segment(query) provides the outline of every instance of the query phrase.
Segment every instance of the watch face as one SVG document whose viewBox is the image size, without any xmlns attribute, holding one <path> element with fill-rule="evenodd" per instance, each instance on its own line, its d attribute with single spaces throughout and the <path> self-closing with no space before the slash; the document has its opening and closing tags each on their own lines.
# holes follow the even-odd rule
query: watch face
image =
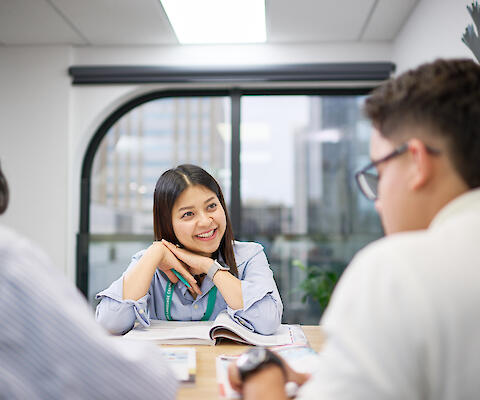
<svg viewBox="0 0 480 400">
<path fill-rule="evenodd" d="M 267 351 L 263 348 L 253 348 L 241 355 L 237 361 L 237 367 L 243 372 L 245 372 L 253 370 L 266 359 Z"/>
</svg>

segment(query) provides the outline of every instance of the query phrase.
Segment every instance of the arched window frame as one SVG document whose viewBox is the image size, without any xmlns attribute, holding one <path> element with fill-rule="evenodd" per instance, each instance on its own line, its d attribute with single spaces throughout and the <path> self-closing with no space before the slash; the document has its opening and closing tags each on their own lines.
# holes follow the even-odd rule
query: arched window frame
<svg viewBox="0 0 480 400">
<path fill-rule="evenodd" d="M 282 67 L 260 68 L 262 74 L 255 74 L 255 69 L 245 69 L 243 79 L 240 71 L 232 74 L 232 68 L 224 71 L 215 70 L 224 81 L 231 74 L 231 80 L 251 80 L 270 81 L 292 81 L 292 75 L 297 78 L 296 88 L 286 83 L 283 87 L 265 84 L 264 86 L 252 87 L 247 84 L 237 85 L 231 84 L 229 88 L 218 89 L 211 71 L 206 73 L 203 69 L 199 71 L 188 69 L 184 76 L 177 79 L 173 79 L 177 70 L 173 68 L 143 67 L 72 67 L 68 70 L 73 79 L 73 84 L 84 84 L 174 82 L 211 82 L 212 89 L 158 90 L 140 95 L 122 104 L 103 121 L 93 135 L 89 143 L 82 163 L 80 197 L 80 213 L 79 230 L 77 234 L 76 271 L 76 285 L 84 295 L 88 296 L 89 263 L 88 256 L 90 232 L 90 209 L 91 177 L 94 158 L 102 140 L 113 125 L 128 112 L 141 105 L 154 100 L 170 97 L 186 97 L 227 96 L 231 98 L 231 118 L 232 134 L 231 157 L 231 197 L 230 212 L 233 226 L 236 232 L 241 232 L 240 222 L 241 218 L 240 167 L 240 146 L 241 96 L 248 95 L 366 95 L 381 81 L 388 78 L 394 69 L 393 63 L 363 63 L 361 64 L 317 64 L 318 74 L 314 73 L 314 65 L 298 67 L 296 74 L 294 66 L 288 66 L 288 73 L 282 73 Z M 321 81 L 346 81 L 350 83 L 339 83 L 330 87 L 316 87 Z M 336 73 L 329 73 L 327 66 L 338 69 Z"/>
</svg>

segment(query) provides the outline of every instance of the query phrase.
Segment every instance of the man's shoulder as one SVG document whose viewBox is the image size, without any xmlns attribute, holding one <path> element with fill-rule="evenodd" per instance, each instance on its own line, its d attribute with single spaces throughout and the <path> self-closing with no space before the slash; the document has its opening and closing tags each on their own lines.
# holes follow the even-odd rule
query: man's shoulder
<svg viewBox="0 0 480 400">
<path fill-rule="evenodd" d="M 27 238 L 19 234 L 12 229 L 3 225 L 0 228 L 0 253 L 2 258 L 5 259 L 10 256 L 16 257 L 27 258 L 34 254 L 36 258 L 40 258 L 44 261 L 47 256 L 42 250 Z"/>
<path fill-rule="evenodd" d="M 424 267 L 430 264 L 426 261 L 431 258 L 432 254 L 435 250 L 435 240 L 429 232 L 425 230 L 421 230 L 394 234 L 377 240 L 365 247 L 357 253 L 350 264 L 353 269 L 361 269 L 363 273 L 369 273 L 382 275 L 401 274 L 407 273 L 410 270 Z"/>
<path fill-rule="evenodd" d="M 385 257 L 389 259 L 395 256 L 404 257 L 412 256 L 418 252 L 425 252 L 429 251 L 432 240 L 431 234 L 426 230 L 418 230 L 393 234 L 379 239 L 371 243 L 358 252 L 357 256 L 372 258 L 381 258 Z"/>
<path fill-rule="evenodd" d="M 31 293 L 32 287 L 42 286 L 45 280 L 56 280 L 58 271 L 55 270 L 47 254 L 39 247 L 27 238 L 7 227 L 1 225 L 0 230 L 0 258 L 2 261 L 0 264 L 0 273 L 2 277 L 18 288 L 29 288 L 28 292 Z M 59 288 L 58 284 L 54 287 Z"/>
<path fill-rule="evenodd" d="M 425 241 L 429 241 L 428 233 L 423 231 L 411 232 L 391 235 L 380 239 L 368 245 L 357 253 L 342 275 L 338 284 L 332 296 L 331 302 L 323 319 L 324 323 L 330 321 L 343 320 L 345 312 L 349 307 L 363 307 L 364 311 L 368 310 L 382 313 L 384 309 L 400 311 L 414 306 L 421 315 L 420 304 L 424 303 L 426 277 L 432 276 L 432 262 L 427 262 L 429 250 L 425 250 Z M 422 268 L 426 271 L 419 273 Z M 408 318 L 416 318 L 412 315 Z"/>
<path fill-rule="evenodd" d="M 6 226 L 2 225 L 0 225 L 0 248 L 11 248 L 12 246 L 16 246 L 20 243 L 24 242 L 25 238 L 22 237 L 13 230 Z"/>
</svg>

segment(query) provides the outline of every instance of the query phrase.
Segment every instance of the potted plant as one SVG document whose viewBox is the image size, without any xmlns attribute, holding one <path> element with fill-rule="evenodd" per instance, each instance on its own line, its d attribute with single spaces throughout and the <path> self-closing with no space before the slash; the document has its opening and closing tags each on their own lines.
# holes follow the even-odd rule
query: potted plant
<svg viewBox="0 0 480 400">
<path fill-rule="evenodd" d="M 305 279 L 300 283 L 299 288 L 304 294 L 301 302 L 306 303 L 309 298 L 318 303 L 322 313 L 327 306 L 334 288 L 340 276 L 339 269 L 329 264 L 326 264 L 322 266 L 309 265 L 305 265 L 299 260 L 295 260 L 291 263 L 296 267 L 305 272 Z"/>
</svg>

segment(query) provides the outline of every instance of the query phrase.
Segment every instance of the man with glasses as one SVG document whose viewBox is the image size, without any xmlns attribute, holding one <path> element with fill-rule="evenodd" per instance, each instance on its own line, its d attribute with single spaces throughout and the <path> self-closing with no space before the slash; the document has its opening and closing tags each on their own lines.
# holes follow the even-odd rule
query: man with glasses
<svg viewBox="0 0 480 400">
<path fill-rule="evenodd" d="M 366 101 L 365 110 L 374 127 L 370 144 L 371 163 L 356 174 L 356 180 L 362 193 L 375 204 L 387 236 L 371 244 L 357 254 L 341 278 L 321 322 L 326 335 L 326 344 L 320 353 L 318 367 L 311 376 L 296 373 L 270 356 L 257 357 L 245 355 L 238 364 L 230 367 L 230 378 L 233 385 L 244 392 L 244 399 L 285 399 L 284 384 L 287 379 L 301 384 L 298 399 L 476 399 L 480 390 L 480 257 L 478 253 L 480 246 L 480 66 L 469 60 L 438 60 L 405 73 L 377 88 Z"/>
</svg>

